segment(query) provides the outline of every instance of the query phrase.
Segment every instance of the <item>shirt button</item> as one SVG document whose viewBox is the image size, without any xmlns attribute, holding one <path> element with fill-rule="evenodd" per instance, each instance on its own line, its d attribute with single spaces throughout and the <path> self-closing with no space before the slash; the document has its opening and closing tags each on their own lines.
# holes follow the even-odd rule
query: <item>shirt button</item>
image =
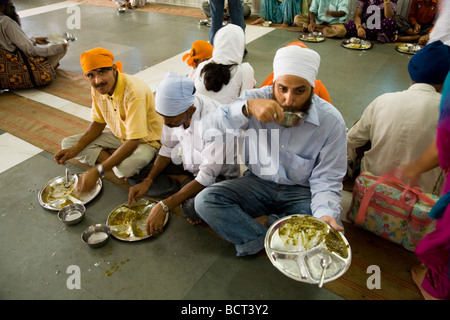
<svg viewBox="0 0 450 320">
<path fill-rule="evenodd" d="M 286 147 L 283 145 L 281 145 L 281 148 L 284 149 Z"/>
</svg>

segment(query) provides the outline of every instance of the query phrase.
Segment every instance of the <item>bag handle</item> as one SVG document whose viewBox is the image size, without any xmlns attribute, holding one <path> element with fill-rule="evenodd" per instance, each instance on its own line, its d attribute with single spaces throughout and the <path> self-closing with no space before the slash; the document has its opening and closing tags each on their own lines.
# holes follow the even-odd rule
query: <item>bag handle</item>
<svg viewBox="0 0 450 320">
<path fill-rule="evenodd" d="M 374 183 L 367 189 L 363 196 L 355 221 L 358 224 L 363 224 L 365 219 L 366 213 L 372 197 L 375 191 L 376 186 L 386 182 L 390 182 L 396 184 L 401 188 L 404 189 L 401 196 L 400 200 L 406 203 L 406 196 L 408 192 L 414 193 L 418 198 L 427 203 L 433 205 L 435 202 L 431 199 L 422 193 L 420 189 L 412 187 L 406 184 L 395 175 L 393 171 L 382 175 L 378 177 Z"/>
</svg>

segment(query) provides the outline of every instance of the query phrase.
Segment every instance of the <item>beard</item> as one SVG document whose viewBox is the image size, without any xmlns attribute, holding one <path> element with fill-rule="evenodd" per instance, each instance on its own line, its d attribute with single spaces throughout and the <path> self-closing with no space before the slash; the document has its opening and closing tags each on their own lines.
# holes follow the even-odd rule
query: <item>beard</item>
<svg viewBox="0 0 450 320">
<path fill-rule="evenodd" d="M 311 93 L 308 99 L 300 106 L 296 106 L 286 107 L 281 103 L 278 100 L 275 94 L 275 87 L 273 88 L 272 99 L 274 100 L 285 110 L 283 111 L 298 112 L 303 112 L 307 115 L 309 112 L 310 108 L 312 104 L 312 99 L 314 95 L 314 88 L 311 87 Z"/>
<path fill-rule="evenodd" d="M 19 15 L 17 14 L 15 6 L 12 4 L 7 4 L 3 14 L 7 16 L 16 22 L 20 27 L 21 25 Z"/>
</svg>

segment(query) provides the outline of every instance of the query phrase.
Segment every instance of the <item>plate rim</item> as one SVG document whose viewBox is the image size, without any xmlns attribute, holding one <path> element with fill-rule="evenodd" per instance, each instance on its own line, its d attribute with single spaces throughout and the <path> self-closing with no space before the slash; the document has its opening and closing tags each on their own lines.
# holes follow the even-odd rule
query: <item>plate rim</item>
<svg viewBox="0 0 450 320">
<path fill-rule="evenodd" d="M 43 201 L 42 196 L 43 193 L 46 188 L 54 181 L 61 178 L 65 179 L 65 176 L 58 176 L 48 181 L 40 190 L 38 194 L 38 200 L 41 206 L 46 209 L 53 211 L 58 211 L 62 209 L 63 208 L 56 208 L 51 206 L 47 203 Z M 90 199 L 86 201 L 83 201 L 79 202 L 86 206 L 86 204 L 93 200 L 100 192 L 102 189 L 103 185 L 102 181 L 99 177 L 96 184 L 97 185 L 97 189 Z M 80 174 L 74 173 L 73 173 L 68 176 L 73 176 L 73 175 L 77 176 L 77 180 L 79 175 Z"/>
<path fill-rule="evenodd" d="M 306 216 L 314 218 L 328 225 L 331 230 L 331 227 L 326 222 L 310 215 L 304 214 L 292 214 L 279 219 L 272 224 L 267 231 L 264 242 L 265 250 L 268 257 L 274 267 L 279 271 L 288 277 L 294 280 L 301 282 L 312 284 L 317 284 L 320 282 L 311 278 L 303 279 L 295 276 L 289 273 L 282 268 L 277 267 L 275 259 L 273 258 L 271 249 L 269 245 L 270 236 L 274 228 L 275 228 L 287 220 L 294 216 Z M 340 235 L 344 242 L 348 247 L 348 257 L 346 258 L 341 257 L 334 252 L 332 252 L 325 248 L 321 247 L 323 244 L 318 245 L 310 250 L 320 250 L 327 251 L 331 255 L 337 255 L 342 260 L 346 262 L 345 268 L 340 272 L 336 275 L 327 279 L 324 279 L 324 283 L 330 282 L 335 280 L 339 278 L 346 273 L 350 266 L 352 261 L 352 253 L 351 246 L 348 240 L 341 231 L 337 231 Z M 304 252 L 292 252 L 293 255 L 297 254 L 304 257 L 308 254 L 308 251 Z"/>
<path fill-rule="evenodd" d="M 134 239 L 120 237 L 113 232 L 113 228 L 109 223 L 109 219 L 110 217 L 116 209 L 123 206 L 128 204 L 128 200 L 116 206 L 108 215 L 106 219 L 106 224 L 111 230 L 111 235 L 118 240 L 126 242 L 135 242 L 144 240 L 149 238 L 153 236 L 147 234 L 143 237 L 139 238 L 132 238 Z M 147 204 L 153 203 L 157 203 L 160 201 L 158 200 L 150 197 L 144 196 L 134 202 L 136 202 L 145 201 L 149 203 Z M 164 226 L 167 224 L 169 216 L 170 211 L 166 213 L 166 217 L 165 219 Z"/>
</svg>

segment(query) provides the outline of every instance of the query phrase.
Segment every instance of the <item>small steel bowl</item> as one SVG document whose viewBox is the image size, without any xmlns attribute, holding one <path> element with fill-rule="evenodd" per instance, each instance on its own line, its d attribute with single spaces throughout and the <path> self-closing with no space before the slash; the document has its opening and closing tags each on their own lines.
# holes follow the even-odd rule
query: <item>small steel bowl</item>
<svg viewBox="0 0 450 320">
<path fill-rule="evenodd" d="M 72 203 L 72 204 L 64 206 L 58 213 L 58 218 L 67 225 L 75 225 L 79 223 L 84 219 L 86 210 L 84 205 L 80 203 Z"/>
<path fill-rule="evenodd" d="M 282 126 L 289 127 L 298 126 L 302 121 L 306 114 L 303 112 L 293 112 L 285 111 L 284 114 L 284 119 L 282 123 L 281 124 Z"/>
<path fill-rule="evenodd" d="M 94 224 L 96 225 L 92 225 L 85 229 L 81 236 L 83 242 L 84 242 L 93 248 L 98 248 L 104 246 L 108 241 L 110 237 L 111 233 L 110 228 L 105 224 Z"/>
<path fill-rule="evenodd" d="M 120 13 L 124 13 L 128 10 L 126 9 L 127 8 L 121 7 L 116 10 Z"/>
</svg>

